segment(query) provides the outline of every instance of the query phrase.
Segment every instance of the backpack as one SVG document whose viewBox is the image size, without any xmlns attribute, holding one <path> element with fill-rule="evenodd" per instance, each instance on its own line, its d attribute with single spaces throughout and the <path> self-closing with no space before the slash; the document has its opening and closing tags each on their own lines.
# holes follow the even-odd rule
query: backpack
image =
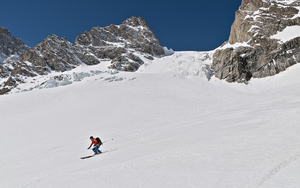
<svg viewBox="0 0 300 188">
<path fill-rule="evenodd" d="M 96 138 L 96 139 L 98 143 L 96 144 L 102 145 L 103 144 L 99 137 Z"/>
</svg>

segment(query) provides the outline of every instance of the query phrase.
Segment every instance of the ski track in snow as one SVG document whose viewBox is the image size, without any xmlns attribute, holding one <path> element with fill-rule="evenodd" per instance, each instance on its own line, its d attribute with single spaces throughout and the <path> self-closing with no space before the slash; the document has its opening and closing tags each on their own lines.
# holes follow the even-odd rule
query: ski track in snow
<svg viewBox="0 0 300 188">
<path fill-rule="evenodd" d="M 273 177 L 283 169 L 292 163 L 300 158 L 300 154 L 298 154 L 285 160 L 281 163 L 277 165 L 271 170 L 260 178 L 249 185 L 244 188 L 257 188 L 264 184 L 265 182 L 269 180 Z"/>
</svg>

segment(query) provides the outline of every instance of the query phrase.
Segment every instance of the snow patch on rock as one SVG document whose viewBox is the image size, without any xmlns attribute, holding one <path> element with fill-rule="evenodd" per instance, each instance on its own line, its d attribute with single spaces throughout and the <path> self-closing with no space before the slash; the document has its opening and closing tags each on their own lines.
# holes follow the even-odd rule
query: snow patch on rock
<svg viewBox="0 0 300 188">
<path fill-rule="evenodd" d="M 270 37 L 270 38 L 275 39 L 277 39 L 284 43 L 297 37 L 300 37 L 300 26 L 288 26 L 290 27 L 286 27 L 283 31 L 279 32 L 276 34 Z"/>
</svg>

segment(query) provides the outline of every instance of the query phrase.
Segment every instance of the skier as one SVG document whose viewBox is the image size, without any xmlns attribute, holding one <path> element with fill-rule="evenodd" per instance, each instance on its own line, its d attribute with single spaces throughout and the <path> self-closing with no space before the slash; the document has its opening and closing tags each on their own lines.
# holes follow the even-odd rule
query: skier
<svg viewBox="0 0 300 188">
<path fill-rule="evenodd" d="M 98 138 L 95 139 L 95 137 L 94 139 L 92 135 L 90 138 L 90 139 L 92 142 L 88 149 L 90 149 L 93 144 L 94 144 L 94 148 L 91 150 L 93 150 L 95 154 L 99 154 L 102 153 L 99 149 L 100 145 L 102 145 L 102 143 L 100 139 Z"/>
</svg>

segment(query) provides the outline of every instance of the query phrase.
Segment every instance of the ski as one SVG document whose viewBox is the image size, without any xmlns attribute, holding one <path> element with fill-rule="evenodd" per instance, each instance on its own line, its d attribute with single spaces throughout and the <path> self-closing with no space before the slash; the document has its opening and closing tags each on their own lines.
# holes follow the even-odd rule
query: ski
<svg viewBox="0 0 300 188">
<path fill-rule="evenodd" d="M 81 158 L 81 159 L 85 159 L 90 158 L 94 156 L 95 156 L 95 154 L 93 155 L 82 157 Z"/>
<path fill-rule="evenodd" d="M 97 155 L 98 155 L 108 152 L 106 151 L 102 152 L 98 154 L 95 154 L 87 156 L 82 157 L 79 159 L 85 159 L 93 157 Z"/>
</svg>

